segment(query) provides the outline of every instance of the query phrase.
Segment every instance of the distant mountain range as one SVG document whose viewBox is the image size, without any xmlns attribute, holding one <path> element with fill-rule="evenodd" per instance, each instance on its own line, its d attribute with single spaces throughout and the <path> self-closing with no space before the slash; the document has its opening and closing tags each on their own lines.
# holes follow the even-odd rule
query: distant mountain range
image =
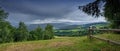
<svg viewBox="0 0 120 51">
<path fill-rule="evenodd" d="M 60 29 L 73 29 L 82 27 L 83 28 L 87 28 L 94 25 L 99 25 L 97 24 L 102 25 L 107 25 L 109 23 L 105 22 L 94 22 L 96 23 L 91 23 L 78 25 L 71 25 L 60 27 Z"/>
<path fill-rule="evenodd" d="M 39 26 L 44 29 L 48 23 L 44 23 L 46 24 L 31 24 L 27 26 L 28 28 L 28 30 L 33 30 Z M 58 29 L 59 27 L 68 26 L 68 24 L 66 23 L 51 23 L 49 24 L 53 25 L 54 29 Z"/>
<path fill-rule="evenodd" d="M 91 26 L 94 26 L 99 25 L 104 26 L 110 24 L 107 22 L 95 22 L 97 23 L 92 23 L 80 25 L 84 28 L 87 28 Z"/>
<path fill-rule="evenodd" d="M 91 23 L 78 25 L 71 25 L 60 27 L 60 29 L 73 29 L 82 27 L 83 28 L 87 28 L 94 25 L 107 25 L 109 23 L 105 22 L 94 22 L 96 23 Z"/>
<path fill-rule="evenodd" d="M 87 28 L 92 25 L 95 25 L 100 24 L 105 25 L 109 23 L 106 22 L 98 22 L 94 23 L 91 23 L 78 25 L 71 25 L 67 23 L 52 23 L 50 24 L 54 26 L 54 29 L 72 29 L 77 28 L 81 26 L 85 28 Z M 44 27 L 48 24 L 29 24 L 31 25 L 27 25 L 28 29 L 29 30 L 33 30 L 39 26 L 43 27 L 41 28 L 46 28 Z"/>
</svg>

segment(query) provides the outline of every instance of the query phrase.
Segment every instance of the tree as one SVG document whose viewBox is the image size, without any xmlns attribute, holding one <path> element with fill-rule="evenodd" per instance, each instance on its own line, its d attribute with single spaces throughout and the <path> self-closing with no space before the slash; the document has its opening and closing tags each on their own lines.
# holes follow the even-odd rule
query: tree
<svg viewBox="0 0 120 51">
<path fill-rule="evenodd" d="M 10 23 L 4 20 L 5 19 L 8 17 L 8 13 L 6 12 L 0 7 L 0 43 L 11 42 L 13 42 L 13 34 L 12 33 L 14 28 L 11 24 L 10 26 Z"/>
<path fill-rule="evenodd" d="M 37 37 L 34 30 L 32 31 L 30 31 L 29 35 L 30 33 L 29 37 L 29 40 L 37 40 Z"/>
<path fill-rule="evenodd" d="M 38 26 L 35 30 L 35 34 L 37 34 L 37 36 L 38 40 L 43 39 L 42 35 L 43 37 L 43 33 L 42 30 L 40 26 Z"/>
<path fill-rule="evenodd" d="M 49 24 L 47 24 L 47 26 L 45 28 L 44 35 L 44 39 L 50 39 L 54 38 L 54 35 L 53 26 Z"/>
<path fill-rule="evenodd" d="M 29 39 L 32 40 L 40 40 L 45 39 L 43 37 L 43 33 L 41 27 L 39 25 L 35 30 L 31 31 L 30 34 Z"/>
<path fill-rule="evenodd" d="M 8 14 L 9 13 L 6 13 L 0 6 L 0 20 L 3 20 L 7 18 Z"/>
<path fill-rule="evenodd" d="M 1 25 L 0 23 L 0 43 L 11 42 L 13 42 L 13 34 L 11 34 L 12 32 L 12 28 L 13 28 L 10 24 L 9 22 L 5 21 L 0 21 Z"/>
<path fill-rule="evenodd" d="M 120 28 L 120 0 L 97 0 L 93 2 L 83 6 L 79 6 L 79 9 L 88 14 L 89 15 L 96 16 L 97 17 L 101 16 L 101 15 L 105 17 L 107 21 L 111 22 L 111 28 Z M 104 8 L 103 11 L 105 12 L 102 12 L 100 4 L 103 3 L 102 2 L 106 4 L 104 4 Z M 102 6 L 102 8 L 103 8 L 103 7 Z"/>
<path fill-rule="evenodd" d="M 23 23 L 25 22 L 21 22 L 20 21 L 19 26 L 16 31 L 15 36 L 14 34 L 15 41 L 27 41 L 28 39 L 29 33 L 25 24 Z"/>
</svg>

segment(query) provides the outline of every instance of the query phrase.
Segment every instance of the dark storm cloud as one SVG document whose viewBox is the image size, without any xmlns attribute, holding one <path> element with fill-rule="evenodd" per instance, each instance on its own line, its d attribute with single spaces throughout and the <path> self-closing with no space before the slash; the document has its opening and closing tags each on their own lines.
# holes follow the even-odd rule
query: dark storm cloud
<svg viewBox="0 0 120 51">
<path fill-rule="evenodd" d="M 43 17 L 47 17 L 45 18 L 50 17 L 60 17 L 66 14 L 71 12 L 72 10 L 73 12 L 73 8 L 72 7 L 78 2 L 82 2 L 80 3 L 84 2 L 81 0 L 1 0 L 1 2 L 0 2 L 3 8 L 4 7 L 8 12 L 12 12 L 26 14 L 33 15 Z M 87 0 L 84 1 L 85 2 Z"/>
<path fill-rule="evenodd" d="M 81 22 L 85 20 L 89 20 L 87 15 L 81 14 L 82 12 L 79 11 L 78 8 L 79 5 L 83 5 L 90 2 L 95 1 L 93 0 L 0 0 L 0 5 L 3 9 L 9 13 L 9 16 L 7 20 L 11 22 L 12 24 L 17 23 L 20 21 L 23 21 L 27 23 L 46 23 L 51 22 L 49 23 L 56 22 Z M 47 21 L 48 20 L 50 21 Z"/>
<path fill-rule="evenodd" d="M 32 2 L 34 1 L 33 0 L 5 0 L 1 1 L 2 8 L 3 6 L 8 12 L 21 13 L 26 14 L 39 16 L 50 17 L 61 17 L 59 16 L 66 14 L 64 13 L 68 13 L 72 11 L 71 6 L 73 5 L 70 6 L 67 2 L 64 6 L 62 3 L 54 3 L 54 4 L 49 2 L 45 2 L 48 0 L 42 1 L 44 0 L 39 1 L 41 0 L 37 1 Z"/>
</svg>

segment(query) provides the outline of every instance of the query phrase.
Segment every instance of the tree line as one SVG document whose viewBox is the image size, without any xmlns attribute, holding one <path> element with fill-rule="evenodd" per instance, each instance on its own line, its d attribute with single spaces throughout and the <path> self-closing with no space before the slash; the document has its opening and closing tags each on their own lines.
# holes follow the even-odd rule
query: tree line
<svg viewBox="0 0 120 51">
<path fill-rule="evenodd" d="M 16 42 L 25 41 L 38 40 L 45 40 L 54 38 L 53 26 L 49 24 L 47 24 L 44 30 L 39 26 L 34 30 L 30 31 L 28 31 L 27 27 L 24 22 L 20 22 L 18 27 L 17 28 L 12 26 L 9 22 L 5 20 L 8 16 L 8 13 L 6 12 L 0 7 L 0 43 Z"/>
<path fill-rule="evenodd" d="M 4 43 L 13 42 L 28 41 L 35 40 L 45 40 L 54 38 L 53 26 L 49 24 L 47 24 L 44 30 L 39 26 L 35 29 L 31 31 L 29 31 L 28 32 L 27 27 L 24 23 L 25 22 L 21 22 L 20 21 L 19 26 L 18 28 L 13 27 L 9 22 L 4 20 L 0 20 L 0 43 Z"/>
</svg>

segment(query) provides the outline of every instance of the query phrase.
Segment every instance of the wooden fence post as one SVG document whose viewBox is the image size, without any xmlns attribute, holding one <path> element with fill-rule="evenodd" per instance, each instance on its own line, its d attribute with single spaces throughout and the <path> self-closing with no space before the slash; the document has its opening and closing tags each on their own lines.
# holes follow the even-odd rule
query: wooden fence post
<svg viewBox="0 0 120 51">
<path fill-rule="evenodd" d="M 90 26 L 89 29 L 88 37 L 91 41 L 92 37 L 91 36 L 93 32 L 92 26 Z"/>
</svg>

